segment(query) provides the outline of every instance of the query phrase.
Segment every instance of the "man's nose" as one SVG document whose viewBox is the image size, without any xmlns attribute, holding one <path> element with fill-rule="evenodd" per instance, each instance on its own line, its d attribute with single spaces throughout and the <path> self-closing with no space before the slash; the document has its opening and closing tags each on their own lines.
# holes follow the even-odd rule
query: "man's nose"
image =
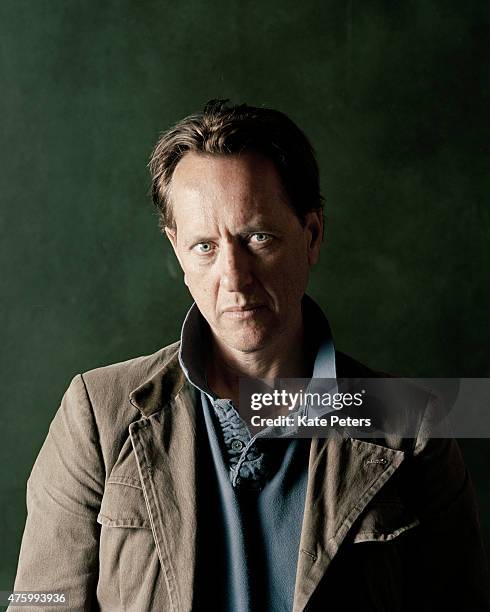
<svg viewBox="0 0 490 612">
<path fill-rule="evenodd" d="M 251 258 L 245 247 L 239 244 L 233 244 L 229 243 L 221 249 L 220 257 L 221 270 L 220 268 L 221 278 L 221 285 L 228 291 L 241 291 L 253 282 L 252 265 Z"/>
</svg>

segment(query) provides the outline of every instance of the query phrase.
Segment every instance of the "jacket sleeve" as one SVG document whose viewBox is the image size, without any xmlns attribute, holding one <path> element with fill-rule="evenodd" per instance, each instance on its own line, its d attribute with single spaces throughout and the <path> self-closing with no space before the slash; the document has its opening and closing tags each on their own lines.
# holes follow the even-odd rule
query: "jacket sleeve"
<svg viewBox="0 0 490 612">
<path fill-rule="evenodd" d="M 419 537 L 413 548 L 407 573 L 412 577 L 407 599 L 414 598 L 410 605 L 420 612 L 427 610 L 490 612 L 488 565 L 481 535 L 477 503 L 473 486 L 456 440 L 431 436 L 439 420 L 437 402 L 431 402 L 428 407 L 416 440 L 410 470 L 410 502 L 420 519 Z"/>
<path fill-rule="evenodd" d="M 50 426 L 48 434 L 36 460 L 27 483 L 27 519 L 23 536 L 15 583 L 15 590 L 61 592 L 67 594 L 69 610 L 88 610 L 97 609 L 95 595 L 97 583 L 99 526 L 96 520 L 102 498 L 105 476 L 97 429 L 92 408 L 82 376 L 78 374 L 72 381 Z M 40 608 L 22 608 L 36 611 Z"/>
</svg>

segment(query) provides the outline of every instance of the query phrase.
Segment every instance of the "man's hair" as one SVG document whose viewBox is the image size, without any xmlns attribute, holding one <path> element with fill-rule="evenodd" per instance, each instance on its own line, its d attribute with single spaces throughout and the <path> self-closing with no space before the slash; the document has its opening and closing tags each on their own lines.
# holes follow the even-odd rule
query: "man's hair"
<svg viewBox="0 0 490 612">
<path fill-rule="evenodd" d="M 306 136 L 288 116 L 277 110 L 250 106 L 246 104 L 228 105 L 228 100 L 211 100 L 205 106 L 202 112 L 186 117 L 161 135 L 152 153 L 149 164 L 152 181 L 152 198 L 159 215 L 159 224 L 162 231 L 167 227 L 174 229 L 175 224 L 170 197 L 171 180 L 176 166 L 187 152 L 220 155 L 238 154 L 247 151 L 258 152 L 273 161 L 281 179 L 288 201 L 302 224 L 304 224 L 306 212 L 323 210 L 323 202 L 319 182 L 319 172 L 313 148 Z"/>
</svg>

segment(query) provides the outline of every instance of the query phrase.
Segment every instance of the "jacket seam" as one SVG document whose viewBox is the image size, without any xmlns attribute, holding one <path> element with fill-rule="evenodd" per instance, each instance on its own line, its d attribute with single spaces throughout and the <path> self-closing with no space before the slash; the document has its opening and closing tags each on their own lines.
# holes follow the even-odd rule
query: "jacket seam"
<svg viewBox="0 0 490 612">
<path fill-rule="evenodd" d="M 104 467 L 104 482 L 107 475 L 107 467 L 105 463 L 103 450 L 102 449 L 101 439 L 99 426 L 96 417 L 93 403 L 89 393 L 87 385 L 82 373 L 80 373 L 79 375 L 83 386 L 88 404 L 90 408 L 91 415 L 94 423 L 94 428 L 96 432 L 97 436 L 97 446 L 100 457 L 102 460 L 102 464 Z"/>
</svg>

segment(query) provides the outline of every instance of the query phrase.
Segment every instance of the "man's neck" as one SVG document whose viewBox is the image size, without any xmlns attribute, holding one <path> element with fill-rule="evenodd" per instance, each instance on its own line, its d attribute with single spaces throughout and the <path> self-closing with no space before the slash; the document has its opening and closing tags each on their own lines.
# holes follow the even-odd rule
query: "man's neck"
<svg viewBox="0 0 490 612">
<path fill-rule="evenodd" d="M 240 378 L 251 378 L 272 381 L 277 378 L 306 378 L 311 376 L 313 365 L 313 356 L 307 347 L 302 319 L 296 328 L 289 333 L 281 334 L 272 342 L 262 349 L 250 352 L 234 350 L 229 347 L 223 346 L 213 337 L 211 344 L 212 349 L 206 372 L 206 376 L 209 388 L 219 397 L 232 399 L 238 406 L 239 386 Z"/>
</svg>

